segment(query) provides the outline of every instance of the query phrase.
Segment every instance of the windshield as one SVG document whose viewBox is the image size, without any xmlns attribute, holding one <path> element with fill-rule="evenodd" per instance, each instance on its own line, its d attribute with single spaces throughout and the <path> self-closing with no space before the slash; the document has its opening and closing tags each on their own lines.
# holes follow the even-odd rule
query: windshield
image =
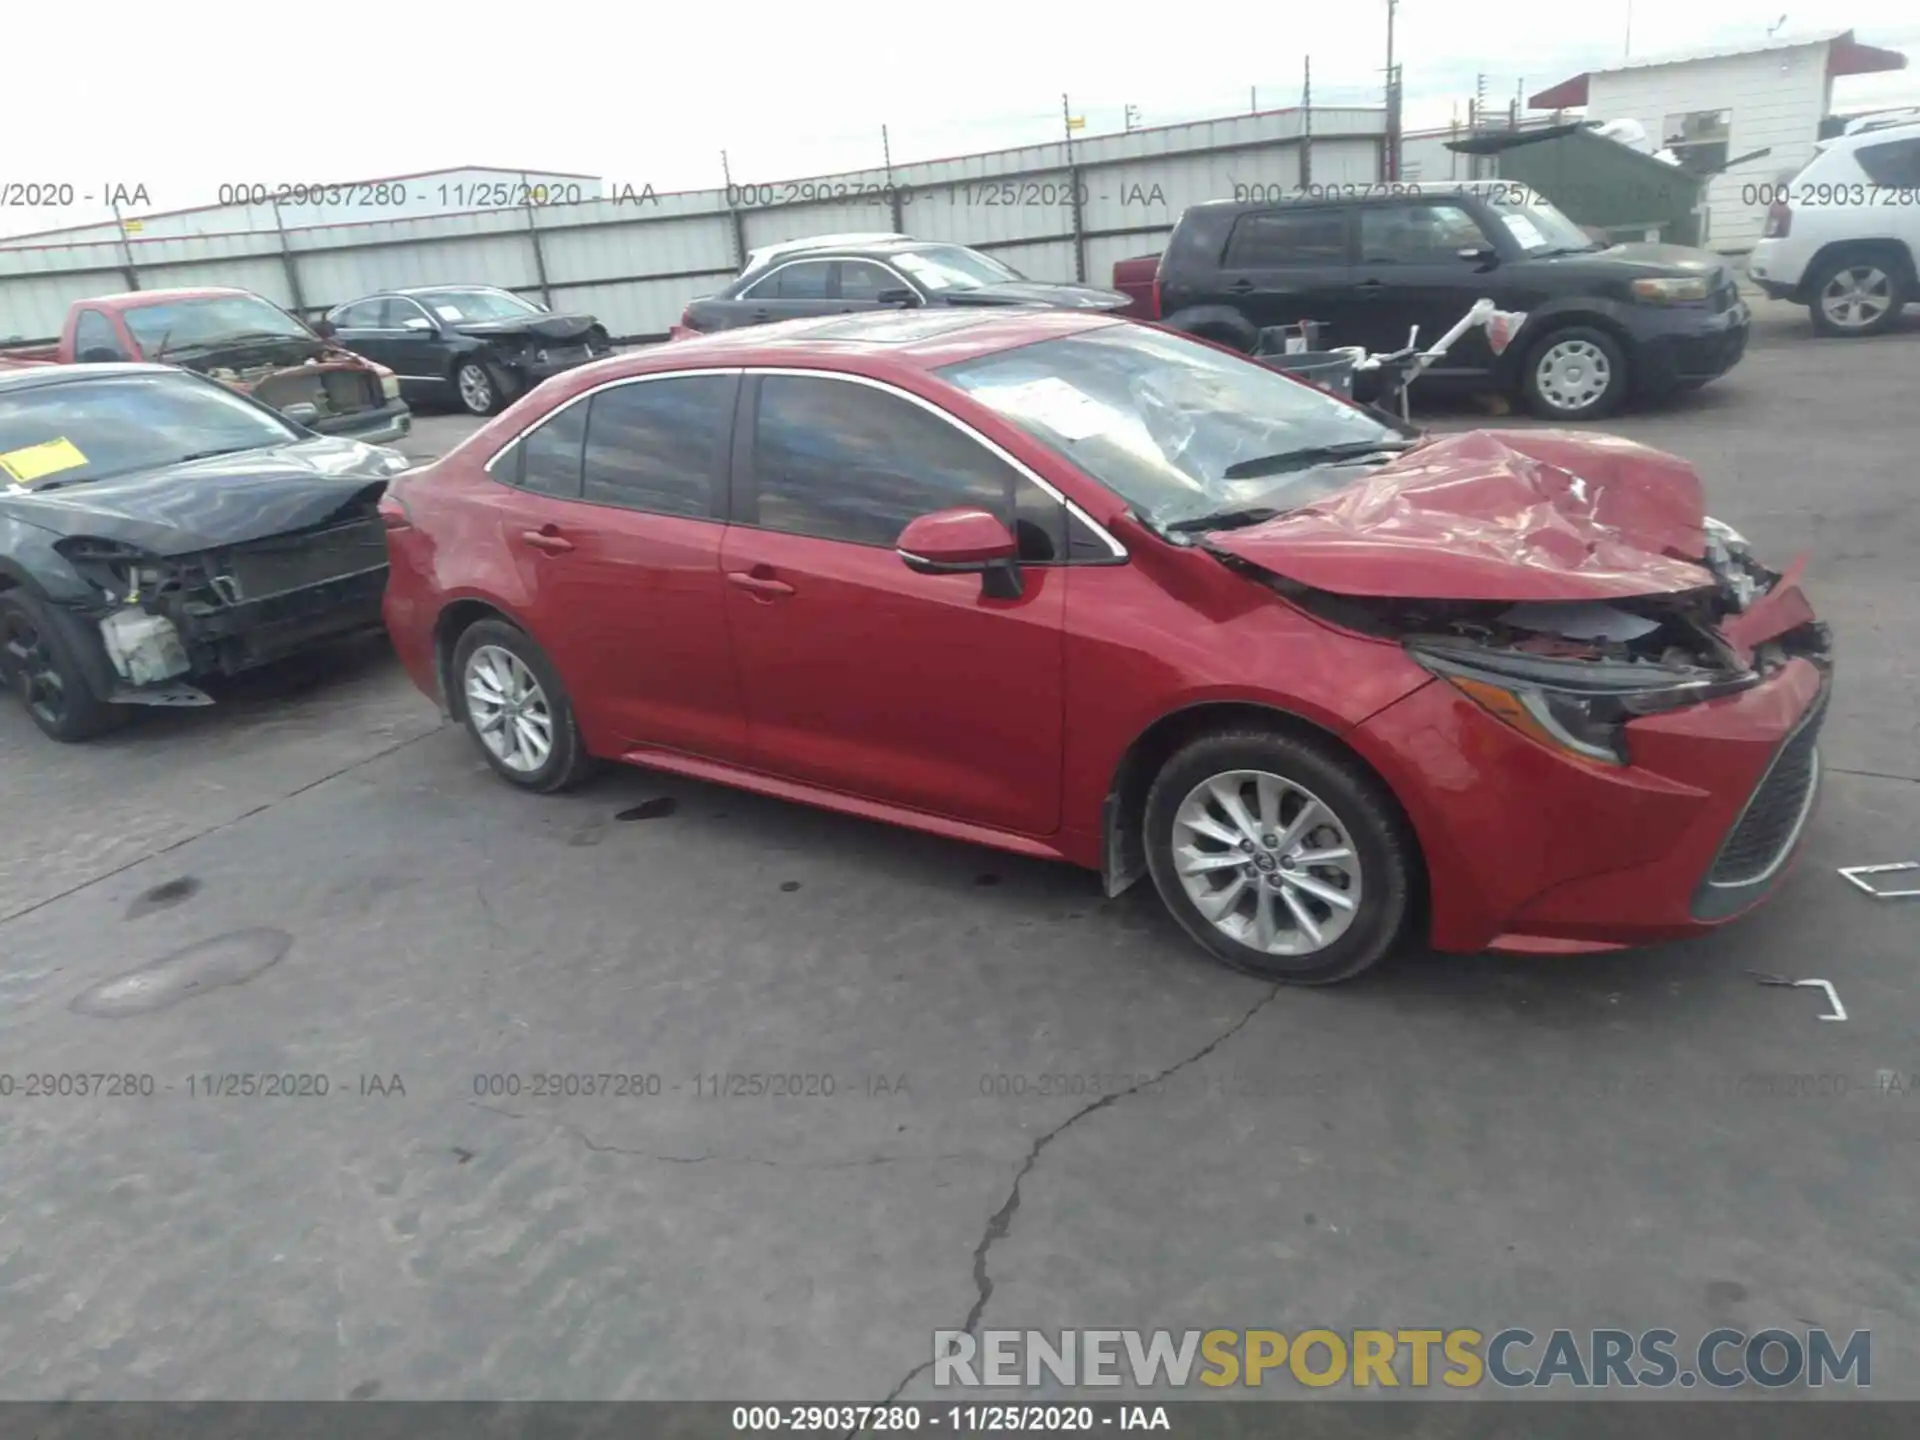
<svg viewBox="0 0 1920 1440">
<path fill-rule="evenodd" d="M 1530 255 L 1562 251 L 1587 251 L 1604 248 L 1542 195 L 1535 192 L 1517 198 L 1505 191 L 1485 197 L 1513 239 Z"/>
<path fill-rule="evenodd" d="M 412 297 L 430 308 L 441 320 L 450 322 L 473 321 L 515 320 L 543 313 L 539 307 L 509 292 L 488 288 L 422 293 Z"/>
<path fill-rule="evenodd" d="M 99 479 L 174 464 L 193 456 L 279 445 L 299 438 L 298 433 L 272 414 L 217 384 L 184 372 L 104 376 L 0 392 L 0 487 L 33 489 Z"/>
<path fill-rule="evenodd" d="M 1019 272 L 981 252 L 960 246 L 936 246 L 892 253 L 887 257 L 912 278 L 929 290 L 964 290 L 1025 279 Z"/>
<path fill-rule="evenodd" d="M 1408 437 L 1361 410 L 1259 364 L 1165 331 L 1117 323 L 942 367 L 940 374 L 1125 499 L 1139 516 L 1162 527 L 1249 508 L 1282 510 L 1304 505 L 1351 480 L 1353 471 L 1333 465 L 1271 466 L 1278 456 L 1334 448 L 1403 447 Z M 1248 467 L 1265 473 L 1229 479 L 1229 467 Z"/>
<path fill-rule="evenodd" d="M 208 347 L 241 338 L 294 338 L 313 341 L 316 337 L 287 313 L 263 299 L 247 294 L 161 302 L 124 311 L 126 323 L 146 358 L 154 358 L 163 342 L 168 353 L 192 347 Z"/>
</svg>

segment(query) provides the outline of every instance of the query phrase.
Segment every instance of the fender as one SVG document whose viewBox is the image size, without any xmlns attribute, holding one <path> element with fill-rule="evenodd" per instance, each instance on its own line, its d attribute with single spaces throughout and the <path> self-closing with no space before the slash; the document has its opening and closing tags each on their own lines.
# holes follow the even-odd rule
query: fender
<svg viewBox="0 0 1920 1440">
<path fill-rule="evenodd" d="M 1549 300 L 1529 310 L 1525 322 L 1496 361 L 1496 375 L 1504 382 L 1517 383 L 1528 352 L 1550 331 L 1573 326 L 1585 326 L 1603 331 L 1617 340 L 1631 364 L 1639 347 L 1624 316 L 1628 306 L 1623 303 L 1590 296 L 1569 296 Z"/>
</svg>

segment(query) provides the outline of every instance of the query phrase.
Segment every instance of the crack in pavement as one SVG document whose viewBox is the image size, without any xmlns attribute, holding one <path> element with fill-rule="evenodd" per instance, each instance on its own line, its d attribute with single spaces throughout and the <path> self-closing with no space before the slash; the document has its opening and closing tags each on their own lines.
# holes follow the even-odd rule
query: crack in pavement
<svg viewBox="0 0 1920 1440">
<path fill-rule="evenodd" d="M 1020 1204 L 1022 1183 L 1034 1168 L 1042 1152 L 1063 1133 L 1087 1117 L 1164 1080 L 1203 1059 L 1233 1037 L 1279 996 L 1283 986 L 1276 984 L 1233 1023 L 1192 1054 L 1129 1087 L 1104 1096 L 1078 1110 L 1035 1140 L 1014 1178 L 1006 1199 L 990 1218 L 973 1253 L 972 1273 L 976 1295 L 962 1327 L 962 1333 L 973 1334 L 993 1293 L 994 1285 L 988 1270 L 988 1254 L 995 1243 L 1007 1235 Z M 934 1363 L 931 1356 L 913 1367 L 878 1404 L 892 1404 L 910 1383 Z M 855 1432 L 849 1432 L 844 1440 L 854 1440 Z"/>
<path fill-rule="evenodd" d="M 1827 766 L 1827 772 L 1865 778 L 1872 778 L 1910 783 L 1920 783 L 1920 777 L 1870 770 L 1849 768 L 1837 766 Z"/>
<path fill-rule="evenodd" d="M 135 867 L 229 828 L 366 765 L 439 733 L 447 726 L 444 718 L 435 728 L 392 744 L 355 760 L 290 791 L 267 800 L 241 813 L 188 836 L 183 837 L 58 892 L 35 901 L 0 917 L 0 925 L 4 925 L 117 876 Z"/>
<path fill-rule="evenodd" d="M 556 1117 L 544 1117 L 515 1112 L 469 1099 L 471 1107 L 518 1121 L 546 1119 L 558 1130 L 570 1136 L 592 1152 L 624 1155 L 664 1164 L 692 1165 L 713 1162 L 787 1169 L 824 1171 L 861 1168 L 898 1163 L 980 1159 L 985 1157 L 969 1152 L 944 1152 L 932 1155 L 880 1155 L 861 1159 L 834 1161 L 792 1161 L 753 1156 L 737 1156 L 721 1154 L 669 1155 L 598 1142 L 577 1126 Z"/>
</svg>

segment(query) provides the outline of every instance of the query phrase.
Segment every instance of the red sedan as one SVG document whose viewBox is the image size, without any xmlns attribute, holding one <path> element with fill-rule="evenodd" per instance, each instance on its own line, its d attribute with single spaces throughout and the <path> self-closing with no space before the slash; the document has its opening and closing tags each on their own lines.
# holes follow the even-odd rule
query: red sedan
<svg viewBox="0 0 1920 1440">
<path fill-rule="evenodd" d="M 1828 690 L 1829 641 L 1800 588 L 1800 569 L 1766 570 L 1731 529 L 1703 515 L 1699 477 L 1686 462 L 1618 438 L 1537 430 L 1425 437 L 1246 359 L 1145 325 L 1072 313 L 938 311 L 837 316 L 730 332 L 604 360 L 548 381 L 434 464 L 401 477 L 384 498 L 392 563 L 385 615 L 403 663 L 513 785 L 554 792 L 616 759 L 1100 871 L 1111 896 L 1148 874 L 1178 921 L 1220 960 L 1272 979 L 1317 984 L 1351 977 L 1415 934 L 1441 951 L 1606 949 L 1697 933 L 1759 903 L 1796 846 L 1818 789 L 1817 733 Z"/>
</svg>

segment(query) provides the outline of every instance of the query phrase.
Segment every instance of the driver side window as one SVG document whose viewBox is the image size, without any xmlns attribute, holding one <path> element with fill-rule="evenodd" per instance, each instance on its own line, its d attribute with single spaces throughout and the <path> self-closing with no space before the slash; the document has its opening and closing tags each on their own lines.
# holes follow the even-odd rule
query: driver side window
<svg viewBox="0 0 1920 1440">
<path fill-rule="evenodd" d="M 1362 264 L 1458 264 L 1460 249 L 1487 247 L 1490 242 L 1474 217 L 1457 205 L 1411 204 L 1361 207 L 1360 214 L 1360 258 Z"/>
</svg>

